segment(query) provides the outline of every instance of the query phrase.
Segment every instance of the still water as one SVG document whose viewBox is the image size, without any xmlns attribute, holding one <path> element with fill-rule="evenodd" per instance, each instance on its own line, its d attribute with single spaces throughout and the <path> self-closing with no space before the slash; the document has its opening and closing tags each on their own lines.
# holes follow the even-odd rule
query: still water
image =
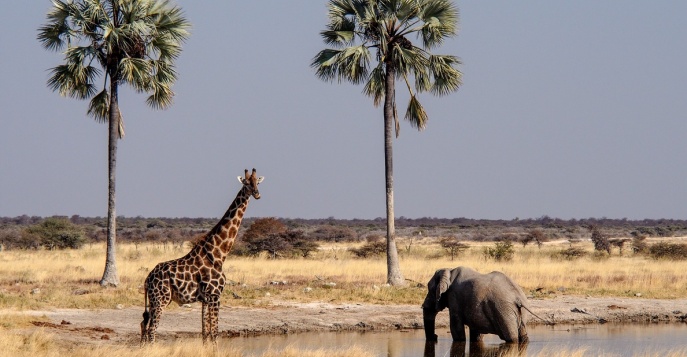
<svg viewBox="0 0 687 357">
<path fill-rule="evenodd" d="M 622 325 L 607 324 L 603 325 L 580 325 L 528 326 L 528 333 L 530 341 L 521 355 L 530 356 L 539 354 L 543 351 L 574 351 L 585 347 L 585 356 L 629 356 L 645 354 L 660 356 L 670 351 L 680 351 L 687 355 L 687 324 L 666 324 Z M 220 340 L 225 344 L 240 348 L 245 352 L 259 354 L 269 349 L 278 350 L 288 347 L 303 349 L 329 349 L 345 348 L 355 345 L 360 346 L 380 357 L 457 356 L 463 355 L 455 345 L 451 353 L 452 341 L 448 329 L 436 329 L 439 336 L 438 343 L 426 346 L 423 330 L 376 332 L 345 332 L 309 333 L 273 336 L 241 337 Z M 471 351 L 470 356 L 494 356 L 500 348 L 504 348 L 496 335 L 485 335 L 481 352 Z M 471 350 L 468 345 L 464 351 Z"/>
</svg>

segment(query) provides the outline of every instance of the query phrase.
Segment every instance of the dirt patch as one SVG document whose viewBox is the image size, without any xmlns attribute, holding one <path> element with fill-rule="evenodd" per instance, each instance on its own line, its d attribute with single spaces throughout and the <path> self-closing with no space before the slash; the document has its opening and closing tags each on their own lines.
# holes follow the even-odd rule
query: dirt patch
<svg viewBox="0 0 687 357">
<path fill-rule="evenodd" d="M 378 305 L 351 303 L 346 304 L 274 302 L 271 306 L 263 308 L 235 307 L 222 307 L 220 313 L 220 331 L 224 337 L 269 334 L 283 334 L 319 331 L 417 329 L 422 328 L 422 312 L 419 305 Z M 563 296 L 550 299 L 530 299 L 530 307 L 533 313 L 546 320 L 561 324 L 626 323 L 673 322 L 687 322 L 687 299 L 665 300 L 576 297 L 572 296 Z M 100 310 L 58 309 L 47 311 L 0 312 L 4 314 L 19 314 L 30 316 L 42 317 L 41 321 L 32 321 L 33 327 L 21 329 L 18 333 L 27 333 L 41 328 L 73 343 L 100 343 L 137 345 L 140 337 L 140 323 L 143 309 L 139 307 L 120 309 Z M 199 303 L 187 308 L 179 308 L 164 312 L 158 331 L 159 339 L 164 340 L 199 336 L 201 324 L 200 320 L 201 310 Z M 437 327 L 448 326 L 448 313 L 444 311 L 437 316 Z M 543 324 L 541 320 L 531 317 L 529 324 Z"/>
</svg>

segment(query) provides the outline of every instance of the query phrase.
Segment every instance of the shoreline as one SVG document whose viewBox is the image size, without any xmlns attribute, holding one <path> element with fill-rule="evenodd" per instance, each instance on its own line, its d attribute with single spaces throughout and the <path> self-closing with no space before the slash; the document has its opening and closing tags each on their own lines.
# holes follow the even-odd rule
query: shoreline
<svg viewBox="0 0 687 357">
<path fill-rule="evenodd" d="M 421 305 L 379 305 L 355 303 L 316 302 L 304 303 L 281 301 L 272 301 L 270 305 L 263 307 L 241 307 L 223 306 L 220 311 L 219 323 L 220 335 L 226 337 L 269 335 L 315 332 L 374 331 L 423 329 Z M 545 299 L 529 299 L 530 310 L 542 318 L 564 325 L 611 323 L 687 323 L 687 299 L 665 300 L 633 298 L 597 298 L 564 295 Z M 119 309 L 102 309 L 98 310 L 70 309 L 11 311 L 7 310 L 0 312 L 4 315 L 20 315 L 37 318 L 28 328 L 6 329 L 11 333 L 31 333 L 39 328 L 57 335 L 67 343 L 78 343 L 107 344 L 122 343 L 135 345 L 139 342 L 142 307 L 127 307 Z M 158 338 L 162 341 L 199 336 L 201 328 L 201 305 L 199 303 L 164 311 L 158 331 Z M 436 317 L 437 328 L 448 327 L 448 314 L 445 309 Z M 546 323 L 528 314 L 528 325 L 538 325 Z"/>
</svg>

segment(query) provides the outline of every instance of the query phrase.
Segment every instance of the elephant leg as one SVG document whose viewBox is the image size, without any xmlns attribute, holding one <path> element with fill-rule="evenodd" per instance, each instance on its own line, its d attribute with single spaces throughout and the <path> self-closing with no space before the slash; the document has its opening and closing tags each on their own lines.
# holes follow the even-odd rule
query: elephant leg
<svg viewBox="0 0 687 357">
<path fill-rule="evenodd" d="M 525 324 L 521 319 L 518 330 L 518 342 L 522 344 L 524 344 L 528 343 L 528 337 Z"/>
<path fill-rule="evenodd" d="M 465 326 L 463 322 L 458 315 L 459 314 L 452 312 L 454 311 L 449 310 L 450 324 L 450 328 L 452 337 L 454 342 L 465 342 L 466 340 Z"/>
<path fill-rule="evenodd" d="M 453 342 L 450 348 L 449 356 L 452 357 L 465 357 L 466 355 L 466 343 L 464 342 Z"/>
<path fill-rule="evenodd" d="M 470 337 L 470 341 L 471 343 L 476 342 L 481 342 L 482 340 L 483 335 L 476 329 L 474 329 L 470 327 L 469 329 Z"/>
<path fill-rule="evenodd" d="M 496 322 L 498 325 L 499 335 L 505 342 L 510 343 L 519 343 L 520 339 L 521 319 L 518 313 L 515 309 L 514 311 L 507 311 L 507 313 L 498 314 L 496 318 Z"/>
</svg>

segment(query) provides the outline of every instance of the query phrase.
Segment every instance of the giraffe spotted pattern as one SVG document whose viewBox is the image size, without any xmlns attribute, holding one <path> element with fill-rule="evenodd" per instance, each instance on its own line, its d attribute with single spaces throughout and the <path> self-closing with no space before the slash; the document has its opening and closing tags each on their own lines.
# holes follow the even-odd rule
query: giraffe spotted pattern
<svg viewBox="0 0 687 357">
<path fill-rule="evenodd" d="M 245 177 L 238 177 L 243 186 L 225 214 L 215 226 L 183 257 L 157 264 L 147 277 L 144 284 L 145 294 L 145 310 L 141 324 L 141 344 L 155 342 L 157 329 L 163 309 L 172 301 L 183 304 L 202 302 L 202 336 L 204 343 L 208 339 L 214 343 L 218 335 L 218 318 L 221 294 L 224 288 L 226 279 L 222 271 L 222 266 L 234 243 L 246 209 L 251 196 L 259 200 L 258 184 L 263 181 L 263 177 L 257 177 L 255 168 L 250 176 L 245 169 Z"/>
</svg>

